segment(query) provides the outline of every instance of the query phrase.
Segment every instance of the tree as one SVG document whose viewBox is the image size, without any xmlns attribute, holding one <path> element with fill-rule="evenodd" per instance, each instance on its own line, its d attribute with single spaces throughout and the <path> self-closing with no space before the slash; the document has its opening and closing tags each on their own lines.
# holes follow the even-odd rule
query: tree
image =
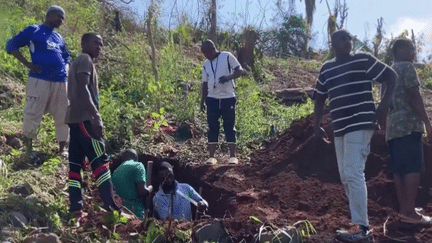
<svg viewBox="0 0 432 243">
<path fill-rule="evenodd" d="M 309 41 L 312 37 L 311 32 L 313 20 L 313 15 L 315 11 L 316 7 L 315 0 L 304 0 L 305 4 L 306 14 L 307 29 L 306 35 L 307 37 L 304 42 L 303 47 L 302 53 L 305 58 L 307 56 L 308 44 Z M 301 1 L 303 0 L 299 0 Z"/>
<path fill-rule="evenodd" d="M 286 17 L 284 22 L 276 35 L 279 43 L 279 51 L 286 55 L 302 56 L 302 52 L 306 41 L 307 41 L 307 22 L 300 16 L 295 15 L 291 15 Z"/>
<path fill-rule="evenodd" d="M 210 25 L 210 29 L 208 39 L 212 40 L 216 45 L 217 42 L 217 36 L 216 32 L 217 26 L 217 9 L 216 0 L 211 0 L 211 4 L 209 10 Z"/>
<path fill-rule="evenodd" d="M 379 48 L 382 42 L 383 36 L 383 19 L 381 16 L 381 18 L 377 20 L 377 32 L 375 36 L 374 43 L 373 41 L 374 55 L 376 57 L 378 57 Z"/>
</svg>

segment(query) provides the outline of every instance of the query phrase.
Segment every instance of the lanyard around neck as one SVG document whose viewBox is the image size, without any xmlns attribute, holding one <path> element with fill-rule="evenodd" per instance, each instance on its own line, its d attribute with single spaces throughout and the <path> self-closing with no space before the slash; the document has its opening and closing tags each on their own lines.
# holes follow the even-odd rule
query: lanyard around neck
<svg viewBox="0 0 432 243">
<path fill-rule="evenodd" d="M 210 61 L 211 66 L 214 78 L 214 89 L 216 86 L 216 77 L 218 65 L 218 59 L 220 55 L 221 54 L 217 55 L 216 60 L 216 64 L 214 69 L 213 65 L 213 61 Z"/>
</svg>

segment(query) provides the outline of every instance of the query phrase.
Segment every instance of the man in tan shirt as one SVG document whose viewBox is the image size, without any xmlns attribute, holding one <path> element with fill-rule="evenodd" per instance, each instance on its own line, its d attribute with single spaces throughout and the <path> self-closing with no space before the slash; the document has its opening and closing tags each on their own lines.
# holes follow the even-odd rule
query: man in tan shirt
<svg viewBox="0 0 432 243">
<path fill-rule="evenodd" d="M 80 173 L 83 166 L 83 160 L 87 157 L 95 177 L 101 198 L 107 211 L 119 210 L 113 198 L 113 189 L 109 167 L 109 159 L 105 151 L 105 146 L 103 138 L 103 124 L 99 113 L 98 86 L 97 74 L 93 63 L 93 59 L 98 57 L 103 47 L 103 41 L 101 36 L 96 33 L 85 33 L 81 39 L 82 52 L 73 63 L 69 71 L 68 93 L 69 105 L 67 111 L 65 122 L 69 125 L 70 129 L 69 162 L 69 187 L 70 211 L 77 219 L 77 223 L 84 214 L 82 213 L 83 201 L 81 190 L 81 185 L 82 181 Z"/>
</svg>

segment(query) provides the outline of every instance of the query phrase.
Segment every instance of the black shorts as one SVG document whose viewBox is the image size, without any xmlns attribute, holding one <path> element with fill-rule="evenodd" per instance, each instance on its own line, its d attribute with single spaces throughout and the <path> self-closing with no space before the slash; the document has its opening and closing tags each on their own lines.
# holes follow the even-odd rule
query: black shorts
<svg viewBox="0 0 432 243">
<path fill-rule="evenodd" d="M 411 173 L 419 173 L 425 170 L 424 166 L 422 137 L 422 133 L 417 132 L 413 132 L 412 134 L 399 138 L 392 139 L 388 141 L 389 147 L 390 159 L 390 163 L 392 170 L 394 174 L 405 175 Z"/>
</svg>

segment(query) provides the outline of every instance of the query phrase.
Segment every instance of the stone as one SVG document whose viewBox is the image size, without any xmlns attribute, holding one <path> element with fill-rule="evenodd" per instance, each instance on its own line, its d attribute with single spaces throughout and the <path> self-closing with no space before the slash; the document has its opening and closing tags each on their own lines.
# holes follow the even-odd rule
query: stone
<svg viewBox="0 0 432 243">
<path fill-rule="evenodd" d="M 7 170 L 6 165 L 0 158 L 0 177 L 3 176 L 7 176 Z"/>
<path fill-rule="evenodd" d="M 229 235 L 227 233 L 222 225 L 219 221 L 215 221 L 215 222 L 207 224 L 203 226 L 197 230 L 194 236 L 196 242 L 200 243 L 203 242 L 214 242 L 225 243 L 229 243 L 233 242 Z"/>
<path fill-rule="evenodd" d="M 14 211 L 9 213 L 9 217 L 13 226 L 15 227 L 24 228 L 29 223 L 27 218 L 21 213 L 19 212 Z"/>
<path fill-rule="evenodd" d="M 30 184 L 26 183 L 24 183 L 12 188 L 11 188 L 10 192 L 12 192 L 16 194 L 20 195 L 24 197 L 26 197 L 32 194 L 33 192 L 33 190 Z"/>
<path fill-rule="evenodd" d="M 11 237 L 12 237 L 17 234 L 17 233 L 13 227 L 3 227 L 1 228 L 0 237 L 2 239 L 7 239 Z"/>
<path fill-rule="evenodd" d="M 9 137 L 11 138 L 7 139 L 6 144 L 10 146 L 15 149 L 18 149 L 22 147 L 23 145 L 22 141 L 19 138 L 15 137 Z"/>
<path fill-rule="evenodd" d="M 60 239 L 59 238 L 56 234 L 52 233 L 46 234 L 42 234 L 36 234 L 29 236 L 24 239 L 23 243 L 61 243 Z"/>
</svg>

